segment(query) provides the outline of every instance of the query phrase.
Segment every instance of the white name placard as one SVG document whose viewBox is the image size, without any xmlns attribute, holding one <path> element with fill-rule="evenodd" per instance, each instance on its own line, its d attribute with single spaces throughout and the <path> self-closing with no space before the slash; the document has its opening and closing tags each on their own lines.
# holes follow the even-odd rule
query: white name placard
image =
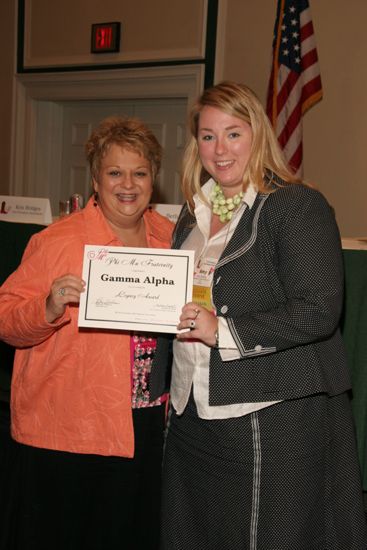
<svg viewBox="0 0 367 550">
<path fill-rule="evenodd" d="M 177 220 L 180 212 L 182 208 L 182 205 L 172 204 L 153 203 L 149 206 L 160 214 L 167 217 L 168 219 L 174 223 L 176 223 Z"/>
<path fill-rule="evenodd" d="M 0 220 L 12 222 L 25 223 L 31 223 L 45 225 L 52 223 L 52 219 L 51 208 L 49 199 L 45 198 L 22 197 L 6 195 L 0 195 Z"/>
</svg>

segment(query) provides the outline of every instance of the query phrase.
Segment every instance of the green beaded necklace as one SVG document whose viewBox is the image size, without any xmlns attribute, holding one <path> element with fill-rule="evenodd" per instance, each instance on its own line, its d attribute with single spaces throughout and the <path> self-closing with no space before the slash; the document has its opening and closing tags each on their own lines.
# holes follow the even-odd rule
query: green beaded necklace
<svg viewBox="0 0 367 550">
<path fill-rule="evenodd" d="M 241 202 L 243 195 L 242 191 L 230 198 L 226 199 L 223 193 L 222 189 L 217 182 L 210 194 L 210 200 L 212 204 L 213 213 L 219 216 L 220 222 L 225 223 L 231 220 L 234 211 L 237 209 Z"/>
</svg>

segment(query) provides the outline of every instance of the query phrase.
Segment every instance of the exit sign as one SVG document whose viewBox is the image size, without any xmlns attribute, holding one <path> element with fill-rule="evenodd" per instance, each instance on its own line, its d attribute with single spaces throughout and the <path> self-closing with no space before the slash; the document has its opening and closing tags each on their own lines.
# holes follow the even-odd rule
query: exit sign
<svg viewBox="0 0 367 550">
<path fill-rule="evenodd" d="M 120 22 L 112 22 L 110 23 L 102 23 L 92 24 L 91 45 L 91 53 L 105 53 L 118 52 L 120 48 Z"/>
</svg>

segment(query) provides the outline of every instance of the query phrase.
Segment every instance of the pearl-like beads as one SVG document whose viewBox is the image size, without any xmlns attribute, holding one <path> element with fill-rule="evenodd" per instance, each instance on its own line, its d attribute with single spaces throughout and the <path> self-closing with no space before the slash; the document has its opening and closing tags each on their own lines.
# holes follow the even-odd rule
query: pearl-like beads
<svg viewBox="0 0 367 550">
<path fill-rule="evenodd" d="M 231 220 L 233 213 L 237 208 L 240 204 L 243 196 L 243 192 L 242 191 L 232 197 L 226 199 L 223 193 L 222 189 L 219 184 L 216 183 L 210 195 L 210 200 L 212 204 L 213 213 L 219 216 L 220 222 L 225 223 Z"/>
</svg>

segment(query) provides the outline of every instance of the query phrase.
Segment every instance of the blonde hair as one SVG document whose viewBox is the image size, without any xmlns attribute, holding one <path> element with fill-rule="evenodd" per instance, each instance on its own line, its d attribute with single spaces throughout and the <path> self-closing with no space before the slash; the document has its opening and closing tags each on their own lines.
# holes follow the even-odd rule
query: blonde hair
<svg viewBox="0 0 367 550">
<path fill-rule="evenodd" d="M 90 167 L 91 174 L 94 179 L 98 179 L 98 176 L 102 160 L 111 145 L 116 144 L 122 147 L 140 154 L 150 163 L 153 179 L 154 180 L 159 172 L 161 164 L 162 154 L 162 148 L 152 131 L 141 121 L 137 118 L 131 117 L 125 117 L 113 116 L 102 120 L 98 126 L 94 129 L 85 145 L 86 156 Z"/>
<path fill-rule="evenodd" d="M 200 114 L 202 109 L 206 106 L 214 107 L 249 124 L 252 130 L 252 141 L 250 158 L 243 175 L 243 189 L 245 190 L 251 181 L 259 192 L 270 193 L 273 188 L 269 182 L 275 174 L 287 183 L 300 182 L 288 167 L 268 118 L 259 100 L 253 91 L 245 85 L 229 81 L 224 81 L 204 91 L 191 109 L 189 117 L 189 124 L 191 136 L 185 150 L 183 160 L 182 183 L 182 191 L 190 207 L 193 207 L 193 196 L 197 193 L 204 199 L 201 189 L 202 184 L 211 177 L 203 167 L 200 159 L 197 140 Z"/>
</svg>

